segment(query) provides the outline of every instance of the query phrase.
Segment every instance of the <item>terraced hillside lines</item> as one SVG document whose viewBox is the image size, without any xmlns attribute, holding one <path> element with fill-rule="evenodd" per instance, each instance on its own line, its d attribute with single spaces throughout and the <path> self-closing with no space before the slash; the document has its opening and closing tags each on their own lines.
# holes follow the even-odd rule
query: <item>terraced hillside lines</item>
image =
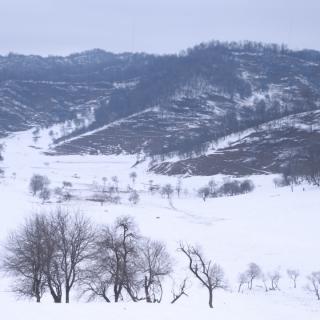
<svg viewBox="0 0 320 320">
<path fill-rule="evenodd" d="M 184 55 L 177 56 L 147 57 L 145 66 L 135 85 L 116 91 L 111 95 L 109 103 L 96 111 L 96 120 L 88 130 L 86 135 L 74 133 L 70 142 L 70 136 L 60 140 L 55 150 L 59 154 L 75 154 L 81 152 L 109 154 L 116 153 L 132 153 L 143 152 L 152 156 L 173 153 L 181 154 L 197 152 L 201 155 L 204 144 L 232 133 L 240 131 L 289 115 L 319 109 L 320 105 L 320 56 L 306 51 L 301 52 L 272 50 L 257 46 L 249 47 L 234 46 L 226 44 L 213 43 L 192 48 Z"/>
<path fill-rule="evenodd" d="M 264 154 L 262 148 L 252 148 L 242 141 L 240 145 L 242 154 L 234 148 L 224 150 L 225 158 L 208 156 L 211 143 L 231 134 L 245 131 L 282 118 L 320 109 L 320 53 L 315 51 L 292 51 L 280 46 L 248 42 L 244 43 L 223 43 L 215 41 L 205 44 L 201 44 L 176 55 L 114 54 L 98 50 L 89 51 L 64 57 L 47 57 L 12 55 L 0 58 L 0 135 L 25 129 L 35 126 L 45 126 L 70 120 L 80 122 L 54 139 L 50 153 L 62 155 L 74 154 L 131 154 L 142 153 L 153 158 L 165 158 L 169 154 L 185 159 L 190 158 L 193 165 L 187 170 L 207 174 L 220 170 L 237 173 L 249 171 L 243 167 L 262 171 L 277 170 L 279 163 L 272 164 L 279 147 L 281 153 L 292 146 L 284 135 L 293 138 L 301 135 L 299 131 L 270 129 L 274 139 L 282 139 L 283 145 L 276 146 L 263 132 L 251 133 L 251 139 L 263 139 L 260 145 L 271 143 L 275 149 L 269 154 Z M 202 161 L 204 169 L 200 170 L 194 162 L 194 156 L 207 155 Z M 187 169 L 175 169 L 174 172 L 183 172 Z M 262 160 L 252 161 L 253 156 Z"/>
<path fill-rule="evenodd" d="M 307 152 L 310 148 L 320 153 L 320 111 L 313 111 L 289 116 L 265 124 L 243 133 L 241 132 L 225 138 L 225 141 L 221 140 L 214 148 L 210 149 L 203 155 L 198 157 L 196 156 L 183 160 L 176 159 L 152 164 L 150 170 L 160 174 L 177 175 L 185 174 L 196 175 L 212 175 L 220 173 L 238 175 L 248 175 L 258 173 L 264 174 L 281 172 L 283 167 L 289 163 L 293 159 L 304 160 Z"/>
</svg>

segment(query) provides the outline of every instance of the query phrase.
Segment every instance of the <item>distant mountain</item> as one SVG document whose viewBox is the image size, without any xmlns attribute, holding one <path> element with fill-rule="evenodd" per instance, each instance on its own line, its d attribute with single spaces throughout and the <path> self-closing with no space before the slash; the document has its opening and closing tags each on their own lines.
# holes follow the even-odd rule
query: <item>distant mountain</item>
<svg viewBox="0 0 320 320">
<path fill-rule="evenodd" d="M 13 54 L 6 56 L 0 56 L 0 135 L 37 126 L 45 126 L 84 116 L 93 109 L 98 109 L 108 103 L 110 93 L 121 85 L 122 81 L 126 82 L 130 74 L 130 70 L 123 76 L 120 71 L 124 66 L 139 60 L 140 56 L 129 54 L 116 55 L 100 50 L 93 50 L 64 57 L 52 57 L 28 56 Z"/>
<path fill-rule="evenodd" d="M 277 148 L 284 154 L 292 149 L 303 151 L 312 139 L 307 134 L 302 139 L 301 132 L 294 127 L 283 130 L 269 124 L 277 120 L 293 117 L 307 123 L 306 114 L 318 121 L 317 111 L 320 107 L 320 53 L 312 50 L 292 51 L 283 46 L 271 45 L 250 42 L 240 43 L 223 43 L 215 41 L 192 48 L 177 55 L 116 54 L 95 50 L 64 57 L 47 57 L 12 55 L 0 58 L 0 131 L 7 132 L 37 125 L 46 125 L 84 116 L 88 110 L 94 111 L 94 119 L 91 124 L 57 140 L 52 152 L 60 154 L 99 154 L 142 153 L 159 161 L 151 165 L 151 170 L 169 174 L 186 174 L 186 166 L 192 166 L 191 174 L 212 174 L 217 172 L 246 173 L 248 171 L 227 167 L 226 162 L 245 162 L 258 171 L 278 171 L 280 163 L 276 164 Z M 210 145 L 235 132 L 241 133 L 247 130 L 253 130 L 250 136 L 250 145 L 240 140 L 229 148 L 235 157 L 227 157 L 224 151 L 223 161 L 218 160 L 217 154 L 209 156 Z M 263 151 L 271 143 L 275 149 L 269 161 L 250 162 L 254 156 L 266 160 Z M 291 140 L 294 136 L 292 143 L 274 144 L 273 139 Z M 255 145 L 255 141 L 261 141 L 262 148 Z M 176 158 L 176 164 L 166 160 Z M 235 152 L 235 148 L 241 149 L 243 153 Z"/>
</svg>

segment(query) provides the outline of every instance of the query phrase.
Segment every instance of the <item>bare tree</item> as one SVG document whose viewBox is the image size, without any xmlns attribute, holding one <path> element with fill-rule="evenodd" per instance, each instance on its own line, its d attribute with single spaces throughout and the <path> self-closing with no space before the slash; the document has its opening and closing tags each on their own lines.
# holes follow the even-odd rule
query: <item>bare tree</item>
<svg viewBox="0 0 320 320">
<path fill-rule="evenodd" d="M 106 188 L 106 184 L 108 179 L 107 177 L 103 177 L 102 179 L 103 183 L 103 190 L 101 191 L 105 192 Z"/>
<path fill-rule="evenodd" d="M 43 227 L 46 223 L 46 218 L 42 215 L 34 215 L 34 216 L 26 220 L 24 224 L 17 230 L 11 233 L 7 239 L 5 247 L 6 251 L 3 259 L 2 268 L 8 274 L 16 279 L 13 290 L 20 295 L 28 297 L 35 297 L 37 302 L 40 302 L 42 296 L 45 291 L 46 285 L 45 270 L 45 253 Z"/>
<path fill-rule="evenodd" d="M 81 280 L 81 285 L 83 289 L 82 294 L 89 294 L 88 301 L 92 301 L 98 297 L 102 298 L 105 302 L 110 303 L 111 301 L 109 294 L 109 290 L 112 284 L 112 280 L 109 273 L 105 272 L 104 267 L 100 262 L 99 264 L 99 259 L 95 258 L 94 260 L 84 272 L 82 282 Z"/>
<path fill-rule="evenodd" d="M 217 184 L 214 179 L 211 179 L 208 184 L 209 189 L 211 197 L 212 196 L 216 193 Z"/>
<path fill-rule="evenodd" d="M 248 283 L 248 277 L 247 273 L 240 273 L 238 276 L 238 293 L 240 293 L 243 285 Z"/>
<path fill-rule="evenodd" d="M 320 271 L 316 272 L 314 272 L 310 275 L 307 278 L 309 282 L 309 283 L 306 288 L 306 289 L 312 293 L 316 295 L 317 300 L 320 300 Z"/>
<path fill-rule="evenodd" d="M 3 144 L 0 144 L 0 161 L 3 161 L 4 160 L 3 156 L 4 146 Z"/>
<path fill-rule="evenodd" d="M 61 254 L 59 251 L 59 238 L 57 230 L 57 226 L 55 220 L 51 215 L 47 220 L 45 225 L 43 229 L 45 252 L 45 265 L 44 270 L 46 278 L 46 283 L 50 293 L 55 303 L 62 303 L 62 296 L 64 281 L 64 276 L 61 269 Z"/>
<path fill-rule="evenodd" d="M 179 198 L 182 190 L 182 183 L 181 179 L 178 179 L 177 182 L 175 189 L 177 193 L 177 195 Z"/>
<path fill-rule="evenodd" d="M 261 268 L 255 263 L 250 263 L 246 272 L 246 274 L 248 278 L 248 286 L 249 290 L 252 290 L 253 284 L 254 279 L 260 278 L 262 274 Z"/>
<path fill-rule="evenodd" d="M 138 204 L 138 203 L 140 199 L 140 197 L 137 191 L 136 190 L 132 190 L 130 193 L 129 199 L 128 199 L 130 203 L 134 204 L 134 205 Z"/>
<path fill-rule="evenodd" d="M 270 290 L 279 290 L 279 283 L 281 276 L 278 270 L 275 271 L 268 274 L 268 277 L 270 280 L 271 287 L 270 285 Z"/>
<path fill-rule="evenodd" d="M 209 261 L 205 260 L 203 254 L 199 248 L 188 245 L 185 245 L 181 243 L 179 249 L 188 258 L 189 264 L 189 268 L 192 273 L 199 281 L 208 291 L 209 295 L 209 307 L 213 309 L 213 291 L 216 289 L 224 289 L 227 287 L 223 270 L 218 264 L 214 263 L 210 260 Z"/>
<path fill-rule="evenodd" d="M 171 302 L 171 304 L 173 304 L 180 299 L 183 295 L 188 296 L 186 292 L 187 280 L 187 278 L 186 277 L 180 285 L 177 294 L 174 289 L 172 290 L 173 298 Z"/>
<path fill-rule="evenodd" d="M 265 290 L 265 292 L 268 292 L 269 291 L 268 280 L 268 276 L 266 274 L 262 273 L 261 273 L 260 277 L 264 286 Z"/>
<path fill-rule="evenodd" d="M 319 187 L 320 185 L 320 164 L 319 166 L 320 160 L 320 152 L 319 148 L 313 147 L 314 148 L 309 148 L 306 153 L 306 167 L 305 174 L 306 180 L 310 183 Z"/>
<path fill-rule="evenodd" d="M 116 176 L 114 176 L 111 178 L 114 184 L 114 189 L 117 194 L 119 191 L 119 178 Z"/>
<path fill-rule="evenodd" d="M 52 217 L 56 226 L 58 250 L 60 258 L 60 267 L 64 277 L 65 295 L 65 302 L 69 304 L 70 298 L 70 292 L 75 283 L 81 278 L 81 272 L 83 271 L 84 265 L 91 258 L 92 252 L 92 248 L 94 241 L 94 234 L 92 225 L 90 221 L 82 215 L 78 213 L 74 215 L 72 215 L 65 211 L 59 208 Z"/>
<path fill-rule="evenodd" d="M 139 267 L 137 263 L 139 255 L 138 248 L 138 243 L 140 236 L 135 223 L 131 217 L 125 216 L 123 217 L 119 217 L 111 227 L 107 226 L 101 229 L 96 246 L 96 252 L 95 256 L 96 262 L 100 269 L 110 281 L 113 291 L 114 301 L 118 302 L 122 297 L 123 290 L 125 290 L 133 301 L 138 301 L 137 292 L 139 289 L 139 282 L 138 273 Z"/>
<path fill-rule="evenodd" d="M 137 178 L 137 173 L 135 172 L 131 172 L 129 176 L 131 179 L 133 184 L 135 184 L 135 182 Z"/>
<path fill-rule="evenodd" d="M 206 200 L 210 194 L 210 190 L 209 187 L 205 186 L 207 187 L 203 187 L 198 190 L 198 195 L 204 200 L 202 201 L 206 201 Z"/>
<path fill-rule="evenodd" d="M 299 270 L 293 269 L 288 269 L 287 272 L 288 277 L 292 280 L 293 284 L 293 287 L 296 288 L 297 286 L 297 280 L 300 275 L 300 274 Z"/>
<path fill-rule="evenodd" d="M 168 184 L 164 185 L 161 189 L 161 194 L 167 197 L 167 199 L 170 199 L 174 191 L 171 185 L 172 184 Z"/>
<path fill-rule="evenodd" d="M 45 176 L 40 175 L 38 174 L 34 174 L 31 179 L 30 182 L 29 186 L 30 190 L 34 196 L 39 192 L 45 188 L 50 184 L 50 180 Z"/>
<path fill-rule="evenodd" d="M 145 298 L 148 303 L 155 302 L 160 302 L 162 297 L 158 298 L 154 295 L 158 292 L 162 293 L 162 287 L 161 283 L 163 278 L 168 275 L 172 270 L 171 263 L 171 259 L 166 249 L 165 245 L 161 242 L 157 241 L 153 241 L 149 239 L 144 239 L 141 246 L 141 259 L 140 263 L 141 267 L 141 271 L 143 275 L 143 285 L 145 296 Z"/>
</svg>

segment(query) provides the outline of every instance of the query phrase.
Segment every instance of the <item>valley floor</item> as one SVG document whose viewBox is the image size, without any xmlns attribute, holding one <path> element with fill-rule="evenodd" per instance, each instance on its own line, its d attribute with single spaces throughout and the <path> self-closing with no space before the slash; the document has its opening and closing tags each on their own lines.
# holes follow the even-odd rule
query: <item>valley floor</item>
<svg viewBox="0 0 320 320">
<path fill-rule="evenodd" d="M 81 300 L 67 305 L 53 305 L 48 297 L 40 306 L 33 302 L 18 301 L 9 291 L 7 280 L 0 281 L 0 306 L 2 319 L 99 319 L 103 317 L 111 319 L 139 319 L 143 318 L 164 319 L 222 319 L 315 320 L 320 318 L 320 304 L 312 294 L 306 290 L 307 277 L 311 272 L 320 270 L 319 244 L 320 204 L 319 189 L 301 185 L 291 192 L 290 188 L 275 188 L 272 182 L 274 176 L 258 176 L 250 177 L 257 186 L 253 193 L 239 196 L 209 199 L 205 202 L 196 196 L 196 190 L 207 183 L 211 177 L 191 177 L 182 179 L 183 189 L 187 189 L 180 198 L 176 196 L 170 201 L 158 195 L 151 195 L 147 190 L 148 180 L 162 185 L 166 183 L 176 184 L 177 178 L 157 175 L 147 173 L 147 163 L 131 168 L 137 159 L 131 156 L 47 156 L 41 152 L 47 150 L 48 140 L 45 135 L 35 144 L 30 132 L 23 132 L 7 138 L 3 165 L 6 176 L 0 180 L 0 197 L 1 213 L 0 238 L 2 245 L 9 231 L 16 228 L 30 213 L 53 210 L 57 205 L 54 200 L 44 205 L 30 194 L 28 187 L 31 176 L 36 173 L 47 175 L 51 181 L 51 187 L 61 186 L 62 181 L 70 181 L 79 198 L 69 202 L 66 206 L 73 210 L 80 210 L 98 223 L 110 223 L 119 215 L 132 215 L 136 220 L 143 234 L 165 242 L 175 262 L 175 272 L 167 282 L 164 300 L 161 304 L 147 306 L 144 302 L 134 303 L 107 304 L 97 302 L 88 304 Z M 184 258 L 177 250 L 180 241 L 201 245 L 207 257 L 223 266 L 230 286 L 227 291 L 217 291 L 214 296 L 214 310 L 207 308 L 206 292 L 191 278 Z M 134 206 L 127 201 L 128 195 L 123 192 L 121 204 L 115 205 L 86 201 L 87 195 L 106 177 L 118 176 L 120 189 L 125 190 L 128 184 L 133 184 L 129 177 L 131 171 L 137 172 L 137 179 L 133 186 L 140 192 L 140 202 Z M 237 275 L 244 270 L 251 261 L 259 264 L 265 273 L 279 270 L 282 275 L 279 291 L 264 292 L 262 283 L 257 282 L 253 291 L 246 290 L 237 294 Z M 170 304 L 172 285 L 186 276 L 190 277 L 189 297 L 184 297 L 174 305 Z M 301 271 L 297 289 L 293 290 L 286 274 L 287 268 L 295 268 Z M 220 181 L 225 177 L 219 176 L 215 180 Z"/>
</svg>

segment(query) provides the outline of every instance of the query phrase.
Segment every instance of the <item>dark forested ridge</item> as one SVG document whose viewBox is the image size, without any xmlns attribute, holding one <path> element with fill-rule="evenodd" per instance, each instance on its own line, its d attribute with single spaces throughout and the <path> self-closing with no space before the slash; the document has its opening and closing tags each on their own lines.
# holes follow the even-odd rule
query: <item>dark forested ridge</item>
<svg viewBox="0 0 320 320">
<path fill-rule="evenodd" d="M 299 117 L 299 124 L 304 118 L 298 115 L 308 113 L 313 117 L 314 111 L 320 109 L 320 53 L 312 50 L 292 51 L 283 46 L 247 42 L 241 43 L 224 43 L 213 41 L 184 51 L 176 55 L 113 54 L 98 49 L 64 57 L 53 57 L 25 56 L 13 54 L 0 58 L 0 130 L 3 134 L 36 126 L 44 126 L 71 119 L 85 117 L 88 111 L 94 112 L 94 119 L 88 127 L 80 127 L 71 134 L 58 140 L 54 152 L 59 154 L 98 153 L 106 154 L 119 153 L 144 153 L 162 161 L 174 154 L 192 161 L 206 152 L 211 143 L 222 137 L 280 119 Z M 193 163 L 193 174 L 203 174 L 215 171 L 207 160 L 205 167 L 211 167 L 203 172 Z M 254 164 L 255 169 L 268 168 L 275 161 L 271 156 L 270 163 Z M 302 140 L 300 133 L 306 130 L 301 124 L 295 133 L 295 141 Z M 274 130 L 277 139 L 288 135 L 288 130 Z M 257 155 L 260 149 L 255 146 L 249 157 Z M 265 132 L 251 141 L 265 140 Z M 185 173 L 178 165 L 171 173 Z M 170 173 L 169 167 L 159 169 L 157 164 L 155 170 Z M 291 148 L 301 151 L 297 146 L 288 145 L 283 149 Z M 242 154 L 241 161 L 247 157 Z"/>
</svg>

